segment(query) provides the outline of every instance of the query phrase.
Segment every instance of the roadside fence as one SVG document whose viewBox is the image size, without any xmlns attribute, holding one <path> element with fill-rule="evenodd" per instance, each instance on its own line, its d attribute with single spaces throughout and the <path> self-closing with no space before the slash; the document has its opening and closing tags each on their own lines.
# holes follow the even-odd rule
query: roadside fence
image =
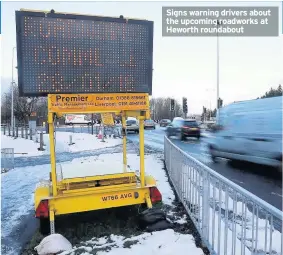
<svg viewBox="0 0 283 255">
<path fill-rule="evenodd" d="M 38 149 L 39 151 L 43 151 L 44 150 L 44 146 L 43 131 L 37 130 L 41 128 L 39 126 L 39 128 L 34 130 L 29 128 L 28 126 L 16 126 L 13 128 L 9 125 L 2 127 L 3 134 L 14 138 L 20 138 L 35 141 L 33 142 L 39 143 L 39 147 Z"/>
<path fill-rule="evenodd" d="M 14 169 L 14 148 L 2 148 L 1 151 L 1 173 L 7 172 L 8 171 L 12 169 Z"/>
<path fill-rule="evenodd" d="M 169 177 L 179 198 L 194 224 L 200 235 L 204 245 L 209 249 L 211 254 L 222 255 L 250 254 L 257 255 L 267 254 L 272 255 L 283 255 L 282 228 L 282 212 L 214 171 L 181 150 L 177 147 L 165 136 L 164 139 L 164 152 L 165 162 Z"/>
</svg>

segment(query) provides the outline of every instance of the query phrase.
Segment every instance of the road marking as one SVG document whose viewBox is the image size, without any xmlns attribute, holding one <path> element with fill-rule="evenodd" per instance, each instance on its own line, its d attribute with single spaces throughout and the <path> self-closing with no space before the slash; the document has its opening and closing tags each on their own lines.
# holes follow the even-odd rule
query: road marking
<svg viewBox="0 0 283 255">
<path fill-rule="evenodd" d="M 271 192 L 272 195 L 276 195 L 282 197 L 283 197 L 282 195 L 274 192 Z"/>
</svg>

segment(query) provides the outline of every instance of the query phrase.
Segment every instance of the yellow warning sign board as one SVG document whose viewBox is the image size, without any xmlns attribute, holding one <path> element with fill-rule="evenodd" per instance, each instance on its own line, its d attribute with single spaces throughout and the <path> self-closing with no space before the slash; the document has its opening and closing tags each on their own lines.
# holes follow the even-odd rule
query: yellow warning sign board
<svg viewBox="0 0 283 255">
<path fill-rule="evenodd" d="M 48 108 L 49 112 L 75 113 L 86 112 L 113 112 L 125 110 L 149 110 L 149 98 L 148 94 L 144 93 L 116 93 L 114 94 L 52 94 L 48 95 Z"/>
<path fill-rule="evenodd" d="M 102 113 L 101 115 L 102 121 L 104 125 L 108 125 L 112 126 L 114 125 L 114 121 L 112 113 Z"/>
</svg>

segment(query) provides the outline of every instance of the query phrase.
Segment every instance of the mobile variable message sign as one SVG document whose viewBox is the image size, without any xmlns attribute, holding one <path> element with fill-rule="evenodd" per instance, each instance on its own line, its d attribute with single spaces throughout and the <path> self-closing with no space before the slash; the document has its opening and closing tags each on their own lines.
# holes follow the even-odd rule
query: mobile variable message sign
<svg viewBox="0 0 283 255">
<path fill-rule="evenodd" d="M 152 63 L 153 41 L 153 21 L 93 16 L 56 13 L 49 13 L 29 11 L 16 11 L 17 50 L 18 64 L 18 83 L 21 96 L 47 96 L 47 94 L 98 93 L 147 93 L 151 96 L 152 90 Z"/>
</svg>

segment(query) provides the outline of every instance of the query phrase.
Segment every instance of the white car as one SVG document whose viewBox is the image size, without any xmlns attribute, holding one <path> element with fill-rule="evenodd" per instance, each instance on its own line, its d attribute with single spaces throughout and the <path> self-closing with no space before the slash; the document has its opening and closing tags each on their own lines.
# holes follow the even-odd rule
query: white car
<svg viewBox="0 0 283 255">
<path fill-rule="evenodd" d="M 128 118 L 126 121 L 126 128 L 127 132 L 132 132 L 139 133 L 139 123 L 137 119 L 132 118 Z"/>
<path fill-rule="evenodd" d="M 212 159 L 216 162 L 218 157 L 221 158 L 244 161 L 265 165 L 272 166 L 282 171 L 282 97 L 274 97 L 272 98 L 260 99 L 240 102 L 229 105 L 221 109 L 219 113 L 219 123 L 220 129 L 214 133 L 214 138 L 209 142 L 209 148 Z"/>
</svg>

